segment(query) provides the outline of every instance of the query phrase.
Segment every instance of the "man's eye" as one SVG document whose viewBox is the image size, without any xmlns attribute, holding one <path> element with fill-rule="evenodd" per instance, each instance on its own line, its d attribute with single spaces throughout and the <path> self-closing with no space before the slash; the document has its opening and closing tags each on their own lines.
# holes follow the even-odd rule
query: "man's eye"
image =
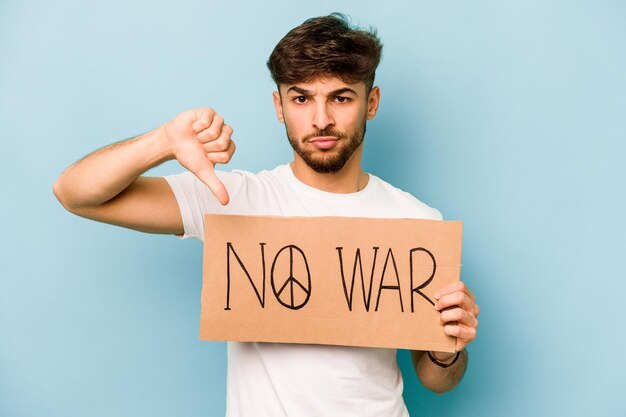
<svg viewBox="0 0 626 417">
<path fill-rule="evenodd" d="M 302 104 L 306 102 L 307 100 L 305 96 L 298 96 L 294 98 L 294 102 Z"/>
<path fill-rule="evenodd" d="M 342 96 L 338 96 L 334 98 L 336 99 L 335 100 L 340 103 L 345 103 L 349 101 L 349 98 L 347 97 Z"/>
</svg>

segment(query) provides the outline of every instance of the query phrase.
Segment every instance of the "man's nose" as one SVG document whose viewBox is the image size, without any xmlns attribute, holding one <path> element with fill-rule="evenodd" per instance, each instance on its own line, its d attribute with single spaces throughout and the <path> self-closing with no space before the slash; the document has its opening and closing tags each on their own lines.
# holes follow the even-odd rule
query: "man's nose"
<svg viewBox="0 0 626 417">
<path fill-rule="evenodd" d="M 334 125 L 334 121 L 330 109 L 328 109 L 327 103 L 319 103 L 315 109 L 315 113 L 313 117 L 313 124 L 315 128 L 319 130 L 323 130 L 330 126 Z"/>
</svg>

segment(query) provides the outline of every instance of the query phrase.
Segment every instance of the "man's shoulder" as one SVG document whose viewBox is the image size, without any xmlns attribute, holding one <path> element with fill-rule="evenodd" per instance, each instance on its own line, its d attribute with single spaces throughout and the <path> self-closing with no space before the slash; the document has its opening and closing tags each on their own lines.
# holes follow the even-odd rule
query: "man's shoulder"
<svg viewBox="0 0 626 417">
<path fill-rule="evenodd" d="M 388 204 L 393 205 L 398 212 L 399 217 L 416 218 L 423 218 L 437 220 L 442 220 L 443 216 L 438 210 L 430 206 L 413 195 L 372 174 L 369 175 L 372 180 L 379 198 Z"/>
</svg>

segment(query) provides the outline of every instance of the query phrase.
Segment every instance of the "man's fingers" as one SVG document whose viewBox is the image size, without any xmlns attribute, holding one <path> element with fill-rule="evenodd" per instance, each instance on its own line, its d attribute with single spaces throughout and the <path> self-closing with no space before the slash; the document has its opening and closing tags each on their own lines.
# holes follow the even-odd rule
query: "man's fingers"
<svg viewBox="0 0 626 417">
<path fill-rule="evenodd" d="M 204 149 L 206 153 L 215 152 L 223 152 L 228 150 L 230 146 L 233 130 L 229 125 L 224 125 L 218 137 L 208 141 L 201 140 L 203 143 Z M 199 139 L 204 132 L 198 135 Z"/>
<path fill-rule="evenodd" d="M 205 143 L 217 140 L 222 134 L 224 129 L 224 120 L 219 114 L 215 114 L 211 123 L 207 126 L 202 131 L 198 132 L 197 137 L 200 142 Z"/>
<path fill-rule="evenodd" d="M 453 293 L 452 293 L 441 296 L 437 301 L 435 306 L 437 310 L 443 310 L 450 307 L 457 306 L 462 308 L 467 311 L 473 311 L 473 302 L 467 294 L 463 292 L 458 291 Z"/>
<path fill-rule="evenodd" d="M 478 325 L 478 321 L 474 315 L 469 313 L 465 310 L 461 308 L 454 308 L 448 310 L 442 311 L 440 315 L 440 323 L 443 325 L 453 322 L 475 327 Z"/>
<path fill-rule="evenodd" d="M 215 172 L 214 164 L 200 151 L 201 156 L 188 166 L 187 167 L 194 175 L 208 187 L 221 204 L 225 206 L 229 202 L 228 192 L 226 188 Z"/>
<path fill-rule="evenodd" d="M 202 166 L 192 171 L 202 182 L 208 186 L 211 191 L 221 204 L 224 205 L 228 204 L 229 200 L 229 196 L 225 186 L 217 176 L 214 169 L 213 165 L 207 159 L 206 164 L 202 162 Z"/>
<path fill-rule="evenodd" d="M 436 304 L 435 306 L 437 310 L 441 311 L 440 317 L 440 321 L 444 328 L 444 334 L 457 338 L 456 350 L 459 351 L 465 348 L 470 342 L 476 338 L 478 323 L 477 317 L 481 309 L 475 303 L 475 297 L 463 281 L 458 281 L 442 288 L 435 293 Z"/>
<path fill-rule="evenodd" d="M 446 335 L 455 337 L 462 340 L 466 345 L 470 342 L 475 339 L 477 333 L 476 328 L 469 326 L 458 324 L 460 325 L 450 325 L 444 325 L 444 332 Z"/>
<path fill-rule="evenodd" d="M 195 120 L 192 125 L 193 130 L 197 133 L 201 132 L 209 127 L 211 124 L 215 115 L 214 109 L 209 108 L 196 109 L 193 116 Z"/>
<path fill-rule="evenodd" d="M 207 153 L 207 158 L 215 164 L 219 163 L 220 164 L 224 164 L 228 163 L 231 159 L 234 153 L 236 148 L 234 142 L 231 141 L 229 147 L 226 151 L 220 152 L 213 152 Z"/>
<path fill-rule="evenodd" d="M 228 155 L 229 159 L 234 153 L 236 148 L 234 141 L 229 139 L 224 145 L 221 144 L 217 145 L 216 142 L 213 142 L 203 145 L 205 152 L 210 160 L 214 162 L 225 163 L 220 160 L 214 159 L 215 155 L 223 154 Z M 220 155 L 219 159 L 223 158 Z"/>
<path fill-rule="evenodd" d="M 229 203 L 229 196 L 225 187 L 221 181 L 217 176 L 214 169 L 214 164 L 208 159 L 207 155 L 203 153 L 201 148 L 195 151 L 200 153 L 198 154 L 194 154 L 193 158 L 185 160 L 181 159 L 178 160 L 199 179 L 208 186 L 211 191 L 223 206 Z"/>
<path fill-rule="evenodd" d="M 196 120 L 192 125 L 192 129 L 193 129 L 195 133 L 199 133 L 206 129 L 210 124 L 208 120 L 203 119 L 201 120 Z"/>
</svg>

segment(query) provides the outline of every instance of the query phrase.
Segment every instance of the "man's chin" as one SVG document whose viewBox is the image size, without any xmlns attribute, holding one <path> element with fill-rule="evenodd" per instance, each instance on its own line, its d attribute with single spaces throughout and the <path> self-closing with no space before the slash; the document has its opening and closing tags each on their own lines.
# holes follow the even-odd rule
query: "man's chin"
<svg viewBox="0 0 626 417">
<path fill-rule="evenodd" d="M 356 150 L 362 142 L 362 139 L 357 143 L 341 140 L 337 141 L 336 145 L 329 149 L 320 149 L 304 142 L 301 146 L 294 146 L 294 142 L 290 139 L 292 147 L 309 168 L 320 174 L 332 174 L 340 172 L 348 162 Z M 355 144 L 357 146 L 352 149 Z"/>
<path fill-rule="evenodd" d="M 334 157 L 318 158 L 307 158 L 304 160 L 307 165 L 317 173 L 326 174 L 330 174 L 339 172 L 345 165 L 347 161 L 341 159 L 338 155 L 334 155 Z"/>
</svg>

